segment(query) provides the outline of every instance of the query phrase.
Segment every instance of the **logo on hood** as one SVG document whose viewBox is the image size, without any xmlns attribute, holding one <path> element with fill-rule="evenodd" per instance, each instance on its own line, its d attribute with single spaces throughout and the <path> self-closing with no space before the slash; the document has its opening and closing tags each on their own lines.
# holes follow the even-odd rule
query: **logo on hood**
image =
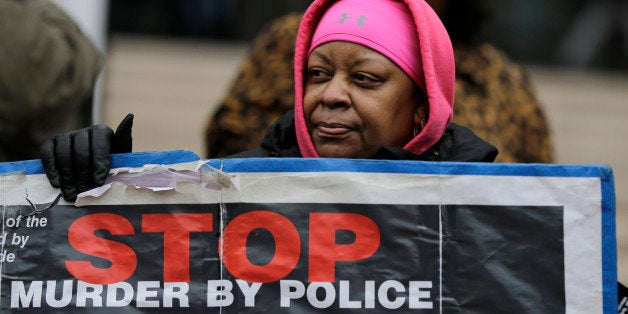
<svg viewBox="0 0 628 314">
<path fill-rule="evenodd" d="M 355 18 L 349 17 L 348 13 L 343 13 L 340 20 L 337 22 L 340 24 L 344 24 L 344 22 L 348 19 L 352 19 L 357 21 L 357 26 L 363 26 L 365 25 L 363 21 L 367 19 L 367 17 L 361 14 L 359 18 Z"/>
</svg>

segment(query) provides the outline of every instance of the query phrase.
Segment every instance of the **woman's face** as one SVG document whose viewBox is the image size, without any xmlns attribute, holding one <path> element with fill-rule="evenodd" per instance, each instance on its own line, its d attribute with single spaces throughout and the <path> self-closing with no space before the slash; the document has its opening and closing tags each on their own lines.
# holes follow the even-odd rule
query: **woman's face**
<svg viewBox="0 0 628 314">
<path fill-rule="evenodd" d="M 353 158 L 368 158 L 374 155 L 381 146 L 402 147 L 412 139 L 414 127 L 423 118 L 422 113 L 426 112 L 426 106 L 419 107 L 421 96 L 420 90 L 404 72 L 386 57 L 364 46 L 348 42 L 334 41 L 320 46 L 313 50 L 309 57 L 306 73 L 304 95 L 304 113 L 312 141 L 320 157 Z"/>
</svg>

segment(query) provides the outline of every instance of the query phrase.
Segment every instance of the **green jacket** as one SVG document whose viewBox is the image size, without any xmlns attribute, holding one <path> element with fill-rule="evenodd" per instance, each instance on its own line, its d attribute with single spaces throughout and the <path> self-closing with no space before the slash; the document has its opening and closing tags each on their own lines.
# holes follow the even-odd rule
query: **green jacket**
<svg viewBox="0 0 628 314">
<path fill-rule="evenodd" d="M 103 59 L 92 43 L 80 30 L 73 20 L 54 4 L 47 0 L 0 0 L 0 161 L 10 161 L 39 158 L 39 146 L 46 138 L 91 124 L 91 111 L 93 91 L 95 80 L 103 65 Z"/>
</svg>

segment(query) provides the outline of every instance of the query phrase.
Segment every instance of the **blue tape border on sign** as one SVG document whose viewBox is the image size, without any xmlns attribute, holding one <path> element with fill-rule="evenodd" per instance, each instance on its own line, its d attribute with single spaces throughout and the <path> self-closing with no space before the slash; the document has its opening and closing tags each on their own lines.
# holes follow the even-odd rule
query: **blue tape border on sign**
<svg viewBox="0 0 628 314">
<path fill-rule="evenodd" d="M 613 172 L 608 166 L 607 176 L 601 177 L 602 183 L 602 228 L 603 262 L 602 260 L 603 274 L 604 304 L 604 313 L 617 313 L 618 288 L 617 284 L 618 280 L 616 233 L 616 203 Z"/>
<path fill-rule="evenodd" d="M 602 221 L 603 275 L 604 313 L 616 313 L 617 303 L 617 259 L 614 180 L 612 170 L 608 165 L 560 165 L 516 164 L 432 162 L 330 159 L 282 158 L 252 158 L 250 159 L 214 159 L 206 161 L 210 166 L 228 172 L 336 172 L 340 171 L 349 172 L 412 173 L 443 175 L 461 175 L 529 176 L 574 177 L 600 177 L 602 186 Z M 173 164 L 200 160 L 198 155 L 188 149 L 162 152 L 147 152 L 112 155 L 112 167 L 140 167 L 146 164 Z M 40 174 L 44 173 L 40 160 L 28 160 L 26 161 L 0 163 L 0 174 L 23 171 L 27 174 Z"/>
<path fill-rule="evenodd" d="M 192 151 L 188 150 L 172 150 L 174 151 L 154 152 L 143 152 L 119 154 L 113 154 L 111 160 L 112 168 L 125 167 L 140 167 L 149 164 L 169 164 L 189 162 L 200 160 L 200 157 Z M 0 174 L 23 171 L 28 175 L 33 174 L 43 174 L 44 170 L 40 160 L 24 160 L 26 161 L 7 162 L 0 163 Z"/>
</svg>

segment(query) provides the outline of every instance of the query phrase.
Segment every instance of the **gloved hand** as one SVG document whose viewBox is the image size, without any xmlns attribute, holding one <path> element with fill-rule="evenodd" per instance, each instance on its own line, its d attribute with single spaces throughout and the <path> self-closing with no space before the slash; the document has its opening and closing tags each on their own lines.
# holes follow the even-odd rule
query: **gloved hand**
<svg viewBox="0 0 628 314">
<path fill-rule="evenodd" d="M 48 179 L 53 187 L 60 188 L 64 198 L 68 201 L 75 201 L 79 193 L 103 185 L 111 167 L 110 154 L 132 152 L 132 139 L 131 134 L 134 114 L 128 114 L 119 125 L 114 133 L 108 126 L 98 125 L 85 128 L 54 136 L 43 143 L 41 147 L 41 160 Z"/>
</svg>

